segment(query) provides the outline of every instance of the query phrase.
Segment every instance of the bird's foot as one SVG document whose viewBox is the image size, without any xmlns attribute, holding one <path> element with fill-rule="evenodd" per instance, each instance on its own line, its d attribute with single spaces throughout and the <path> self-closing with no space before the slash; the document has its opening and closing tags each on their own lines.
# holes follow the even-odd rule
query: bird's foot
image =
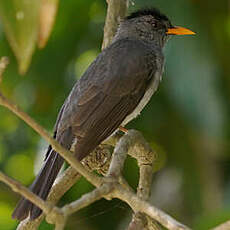
<svg viewBox="0 0 230 230">
<path fill-rule="evenodd" d="M 129 130 L 123 127 L 124 126 L 119 126 L 119 130 L 125 133 L 129 132 L 127 131 Z"/>
</svg>

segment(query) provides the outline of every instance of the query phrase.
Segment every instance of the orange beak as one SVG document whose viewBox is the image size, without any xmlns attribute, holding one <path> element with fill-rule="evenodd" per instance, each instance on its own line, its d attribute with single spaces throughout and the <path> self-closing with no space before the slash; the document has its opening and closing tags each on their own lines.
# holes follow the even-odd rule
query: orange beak
<svg viewBox="0 0 230 230">
<path fill-rule="evenodd" d="M 193 35 L 196 33 L 188 29 L 182 27 L 176 26 L 177 27 L 169 28 L 168 31 L 167 30 L 166 34 L 171 35 Z"/>
</svg>

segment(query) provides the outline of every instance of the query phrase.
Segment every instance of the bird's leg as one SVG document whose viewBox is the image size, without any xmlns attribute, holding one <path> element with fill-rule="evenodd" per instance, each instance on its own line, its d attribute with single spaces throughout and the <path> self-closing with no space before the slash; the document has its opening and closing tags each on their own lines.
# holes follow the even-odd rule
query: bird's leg
<svg viewBox="0 0 230 230">
<path fill-rule="evenodd" d="M 129 132 L 127 131 L 129 130 L 123 127 L 124 126 L 119 126 L 119 130 L 125 133 Z"/>
</svg>

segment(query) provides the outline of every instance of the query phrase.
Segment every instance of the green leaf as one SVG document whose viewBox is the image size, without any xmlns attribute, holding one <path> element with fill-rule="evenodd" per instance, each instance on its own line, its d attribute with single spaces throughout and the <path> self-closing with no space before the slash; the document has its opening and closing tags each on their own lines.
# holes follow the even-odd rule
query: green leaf
<svg viewBox="0 0 230 230">
<path fill-rule="evenodd" d="M 37 39 L 38 31 L 38 25 L 39 27 L 38 21 L 40 1 L 36 0 L 0 0 L 0 17 L 8 40 L 13 50 L 18 62 L 19 66 L 19 73 L 24 74 L 27 70 L 31 61 L 31 58 L 34 51 Z"/>
</svg>

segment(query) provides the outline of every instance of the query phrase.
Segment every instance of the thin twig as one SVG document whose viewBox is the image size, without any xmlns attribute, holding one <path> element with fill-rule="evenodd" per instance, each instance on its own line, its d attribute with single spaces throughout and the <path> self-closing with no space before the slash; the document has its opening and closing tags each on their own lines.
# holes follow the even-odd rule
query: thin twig
<svg viewBox="0 0 230 230">
<path fill-rule="evenodd" d="M 102 179 L 98 176 L 90 172 L 74 157 L 72 153 L 61 146 L 56 140 L 52 138 L 46 130 L 37 123 L 28 115 L 24 112 L 15 104 L 4 97 L 0 91 L 0 105 L 1 105 L 9 109 L 9 110 L 15 114 L 24 121 L 32 128 L 51 145 L 53 149 L 59 153 L 70 165 L 89 181 L 89 182 L 98 187 L 102 183 Z"/>
<path fill-rule="evenodd" d="M 100 187 L 96 189 L 91 192 L 84 195 L 79 199 L 69 204 L 65 205 L 62 209 L 63 213 L 68 216 L 69 215 L 85 207 L 98 200 L 102 198 L 108 194 L 112 191 L 114 186 L 113 185 L 112 183 L 107 183 L 105 184 L 104 184 Z"/>
<path fill-rule="evenodd" d="M 35 204 L 40 208 L 46 213 L 49 213 L 52 208 L 53 207 L 39 197 L 37 196 L 20 183 L 5 175 L 4 173 L 0 172 L 0 181 L 4 182 L 6 184 L 11 187 L 12 190 L 18 193 L 23 195 L 26 198 Z"/>
<path fill-rule="evenodd" d="M 68 191 L 76 182 L 81 176 L 76 170 L 71 167 L 69 167 L 69 168 L 65 170 L 61 176 L 57 178 L 55 182 L 47 199 L 47 201 L 54 205 L 56 204 L 66 191 Z M 106 145 L 102 145 L 102 147 L 100 146 L 95 149 L 91 154 L 84 159 L 82 163 L 91 171 L 96 170 L 99 172 L 103 171 L 107 172 L 106 168 L 108 168 L 111 159 L 111 155 L 110 148 Z M 41 222 L 44 218 L 45 217 L 44 212 L 40 217 L 32 221 L 28 218 L 20 222 L 20 223 L 17 228 L 17 230 L 37 230 Z"/>
<path fill-rule="evenodd" d="M 76 172 L 76 170 L 71 167 L 69 167 L 69 168 L 65 170 L 61 176 L 56 180 L 47 199 L 51 204 L 56 204 L 66 191 L 68 191 L 71 186 L 80 178 L 80 174 Z M 84 159 L 82 163 L 91 171 L 95 170 L 107 172 L 106 167 L 108 170 L 108 166 L 110 162 L 111 158 L 111 147 L 108 147 L 108 145 L 103 145 L 98 147 L 88 156 Z M 44 216 L 44 212 L 40 217 L 32 221 L 28 218 L 20 222 L 20 223 L 17 228 L 17 230 L 34 230 L 38 229 L 39 226 L 45 215 Z M 78 199 L 77 203 L 81 203 L 80 199 L 79 201 Z M 80 205 L 78 208 L 81 209 Z"/>
<path fill-rule="evenodd" d="M 65 192 L 69 190 L 72 185 L 76 183 L 76 182 L 81 176 L 80 174 L 76 172 L 76 170 L 71 167 L 69 167 L 69 168 L 65 170 L 61 176 L 56 180 L 54 185 L 53 186 L 47 199 L 47 200 L 50 204 L 55 205 L 64 194 Z M 21 221 L 17 228 L 17 230 L 36 230 L 39 226 L 41 222 L 44 218 L 45 217 L 44 212 L 40 217 L 36 219 L 31 221 L 29 218 L 24 219 L 26 220 Z"/>
<path fill-rule="evenodd" d="M 15 180 L 12 179 L 4 174 L 5 173 L 0 172 L 0 181 L 4 182 L 6 184 L 11 187 L 12 190 L 24 196 L 24 197 L 32 202 L 41 209 L 43 210 L 50 222 L 50 223 L 55 224 L 58 226 L 59 226 L 59 229 L 62 230 L 60 227 L 61 226 L 64 220 L 64 216 L 65 217 L 59 208 L 55 207 L 48 202 L 46 202 L 29 190 L 24 186 L 20 183 Z"/>
</svg>

